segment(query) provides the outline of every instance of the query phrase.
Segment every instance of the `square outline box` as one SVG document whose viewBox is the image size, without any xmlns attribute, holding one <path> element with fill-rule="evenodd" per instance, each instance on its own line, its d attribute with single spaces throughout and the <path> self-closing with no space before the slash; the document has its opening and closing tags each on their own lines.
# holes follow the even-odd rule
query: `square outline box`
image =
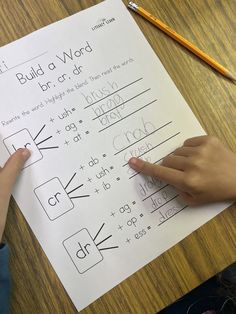
<svg viewBox="0 0 236 314">
<path fill-rule="evenodd" d="M 62 243 L 66 251 L 74 265 L 79 273 L 79 274 L 83 274 L 88 271 L 88 270 L 92 268 L 102 261 L 104 258 L 100 251 L 98 249 L 98 251 L 100 254 L 102 259 L 95 264 L 93 265 L 83 272 L 80 272 L 75 263 L 74 262 L 74 261 L 67 249 L 64 243 L 66 241 L 77 234 L 78 233 L 82 231 L 82 230 L 86 230 L 92 241 L 95 245 L 96 247 L 96 245 L 92 237 L 87 228 L 83 228 L 81 229 L 64 240 Z"/>
<path fill-rule="evenodd" d="M 34 189 L 34 193 L 39 202 L 44 210 L 50 221 L 55 221 L 53 220 L 57 219 L 68 212 L 74 208 L 74 204 L 70 199 L 71 205 L 72 203 L 72 208 L 71 208 L 58 216 L 53 219 L 50 218 L 46 210 L 42 204 L 36 193 L 36 190 L 42 186 L 56 178 L 57 180 L 58 178 L 58 180 L 66 194 L 67 194 L 67 193 L 60 180 L 58 177 L 54 177 L 40 185 Z M 69 196 L 68 197 L 70 200 Z"/>
<path fill-rule="evenodd" d="M 26 130 L 33 142 L 35 143 L 36 147 L 38 146 L 36 144 L 28 129 L 24 128 L 24 129 L 19 130 L 21 131 L 16 132 L 5 138 L 3 140 L 4 145 L 8 152 L 10 156 L 12 155 L 9 150 L 6 144 L 5 145 L 5 140 L 6 140 L 11 137 L 24 130 Z M 40 150 L 38 149 L 39 152 L 41 156 L 41 158 L 37 160 L 22 168 L 23 169 L 24 169 L 41 160 L 42 158 L 43 160 L 43 156 Z"/>
</svg>

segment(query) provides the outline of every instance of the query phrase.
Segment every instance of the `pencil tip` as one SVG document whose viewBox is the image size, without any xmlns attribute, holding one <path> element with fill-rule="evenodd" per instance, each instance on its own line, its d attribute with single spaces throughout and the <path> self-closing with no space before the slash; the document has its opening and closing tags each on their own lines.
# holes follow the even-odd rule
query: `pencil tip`
<svg viewBox="0 0 236 314">
<path fill-rule="evenodd" d="M 229 79 L 231 79 L 236 85 L 236 78 L 231 72 L 227 72 L 226 75 Z"/>
</svg>

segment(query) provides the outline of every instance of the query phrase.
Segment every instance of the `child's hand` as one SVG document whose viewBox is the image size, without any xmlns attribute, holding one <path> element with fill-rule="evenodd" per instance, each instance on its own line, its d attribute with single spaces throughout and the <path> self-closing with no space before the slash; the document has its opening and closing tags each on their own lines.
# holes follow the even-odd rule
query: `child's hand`
<svg viewBox="0 0 236 314">
<path fill-rule="evenodd" d="M 6 163 L 3 168 L 0 168 L 0 243 L 2 238 L 2 237 L 5 226 L 8 209 L 9 202 L 13 186 L 26 160 L 27 160 L 30 155 L 30 153 L 28 149 L 19 149 L 10 157 Z"/>
<path fill-rule="evenodd" d="M 200 136 L 188 139 L 184 142 L 183 146 L 177 149 L 170 155 L 164 158 L 161 165 L 154 165 L 137 158 L 131 158 L 129 162 L 130 167 L 139 172 L 155 177 L 168 183 L 176 187 L 183 199 L 190 205 L 196 205 L 204 203 L 228 200 L 236 200 L 236 154 L 231 151 L 222 144 L 217 138 L 210 136 Z"/>
</svg>

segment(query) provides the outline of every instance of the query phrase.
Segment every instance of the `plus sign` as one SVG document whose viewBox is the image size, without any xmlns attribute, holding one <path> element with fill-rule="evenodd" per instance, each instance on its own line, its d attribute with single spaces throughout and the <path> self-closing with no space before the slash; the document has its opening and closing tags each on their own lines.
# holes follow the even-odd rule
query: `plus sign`
<svg viewBox="0 0 236 314">
<path fill-rule="evenodd" d="M 55 119 L 51 118 L 50 117 L 50 121 L 53 122 L 54 122 Z"/>
<path fill-rule="evenodd" d="M 60 134 L 61 132 L 61 130 L 57 130 L 56 133 Z"/>
<path fill-rule="evenodd" d="M 118 229 L 122 230 L 123 228 L 123 226 L 119 225 Z"/>
<path fill-rule="evenodd" d="M 69 145 L 69 141 L 65 140 L 64 144 L 68 146 Z"/>
<path fill-rule="evenodd" d="M 111 212 L 111 216 L 115 217 L 113 216 L 115 216 L 115 212 Z"/>
<path fill-rule="evenodd" d="M 95 193 L 99 193 L 99 189 L 95 189 Z"/>
<path fill-rule="evenodd" d="M 90 182 L 93 180 L 90 178 L 89 177 L 87 181 Z"/>
<path fill-rule="evenodd" d="M 82 171 L 84 168 L 84 166 L 81 165 L 80 168 Z"/>
<path fill-rule="evenodd" d="M 126 241 L 126 242 L 130 244 L 131 239 L 127 238 Z"/>
</svg>

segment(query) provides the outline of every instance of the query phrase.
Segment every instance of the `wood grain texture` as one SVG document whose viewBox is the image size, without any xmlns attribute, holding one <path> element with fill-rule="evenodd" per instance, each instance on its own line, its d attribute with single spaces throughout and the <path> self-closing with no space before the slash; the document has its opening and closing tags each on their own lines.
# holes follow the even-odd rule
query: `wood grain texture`
<svg viewBox="0 0 236 314">
<path fill-rule="evenodd" d="M 86 314 L 95 313 L 155 313 L 186 293 L 236 260 L 236 206 L 233 205 L 179 243 L 113 289 L 91 305 L 81 312 Z M 206 132 L 217 136 L 233 150 L 236 151 L 236 85 L 223 77 L 159 30 L 136 14 L 131 13 L 180 91 L 206 131 Z M 73 305 L 14 200 L 12 200 L 5 234 L 5 238 L 11 248 L 11 257 L 10 264 L 13 282 L 12 314 L 29 313 L 45 314 L 50 313 L 77 313 Z M 140 4 L 231 71 L 236 73 L 236 0 L 160 0 L 156 1 L 140 0 Z M 0 0 L 0 46 L 4 45 L 44 26 L 68 16 L 99 2 L 91 0 Z"/>
</svg>

